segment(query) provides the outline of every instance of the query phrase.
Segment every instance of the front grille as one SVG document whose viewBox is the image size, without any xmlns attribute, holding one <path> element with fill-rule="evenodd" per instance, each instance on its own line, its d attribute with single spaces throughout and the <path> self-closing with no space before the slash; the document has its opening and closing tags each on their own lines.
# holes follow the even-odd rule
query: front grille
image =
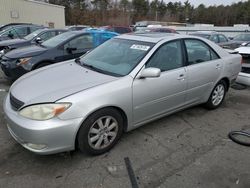
<svg viewBox="0 0 250 188">
<path fill-rule="evenodd" d="M 21 108 L 24 104 L 25 103 L 17 99 L 10 93 L 10 102 L 12 109 L 16 111 Z"/>
</svg>

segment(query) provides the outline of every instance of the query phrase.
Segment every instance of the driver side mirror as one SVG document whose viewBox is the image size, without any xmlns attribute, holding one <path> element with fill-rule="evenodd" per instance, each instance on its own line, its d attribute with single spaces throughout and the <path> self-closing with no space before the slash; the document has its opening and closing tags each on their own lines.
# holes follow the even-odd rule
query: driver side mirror
<svg viewBox="0 0 250 188">
<path fill-rule="evenodd" d="M 12 39 L 14 38 L 14 34 L 10 31 L 9 30 L 8 37 Z"/>
<path fill-rule="evenodd" d="M 42 39 L 39 37 L 38 36 L 35 40 L 36 43 L 38 44 L 42 43 Z"/>
<path fill-rule="evenodd" d="M 229 40 L 233 40 L 235 38 L 233 37 L 228 37 Z"/>
<path fill-rule="evenodd" d="M 160 77 L 161 73 L 161 70 L 159 68 L 155 68 L 151 67 L 150 68 L 146 68 L 143 70 L 142 71 L 139 77 L 140 78 L 153 78 Z"/>
<path fill-rule="evenodd" d="M 72 54 L 72 52 L 77 50 L 77 48 L 69 47 L 67 47 L 66 50 L 68 53 Z"/>
</svg>

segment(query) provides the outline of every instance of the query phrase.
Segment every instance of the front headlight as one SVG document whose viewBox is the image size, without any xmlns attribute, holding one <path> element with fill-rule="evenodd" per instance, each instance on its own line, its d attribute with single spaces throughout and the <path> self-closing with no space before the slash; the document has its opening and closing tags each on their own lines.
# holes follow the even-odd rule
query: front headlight
<svg viewBox="0 0 250 188">
<path fill-rule="evenodd" d="M 69 108 L 71 104 L 69 103 L 50 103 L 48 104 L 39 104 L 26 107 L 22 109 L 19 113 L 21 116 L 34 120 L 47 120 L 52 118 L 62 113 Z"/>
<path fill-rule="evenodd" d="M 18 61 L 17 66 L 19 66 L 27 64 L 28 62 L 31 58 L 32 57 L 26 57 L 28 58 L 23 58 L 19 59 L 19 63 Z"/>
</svg>

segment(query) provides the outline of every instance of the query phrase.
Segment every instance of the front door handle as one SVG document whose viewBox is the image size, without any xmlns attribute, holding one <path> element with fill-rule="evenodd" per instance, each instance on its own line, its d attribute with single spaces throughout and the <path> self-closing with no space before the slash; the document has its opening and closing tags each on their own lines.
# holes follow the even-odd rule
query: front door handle
<svg viewBox="0 0 250 188">
<path fill-rule="evenodd" d="M 178 78 L 176 79 L 179 80 L 185 80 L 184 74 L 180 74 Z"/>
<path fill-rule="evenodd" d="M 216 66 L 216 69 L 220 69 L 221 67 L 220 63 L 219 65 L 218 63 Z"/>
</svg>

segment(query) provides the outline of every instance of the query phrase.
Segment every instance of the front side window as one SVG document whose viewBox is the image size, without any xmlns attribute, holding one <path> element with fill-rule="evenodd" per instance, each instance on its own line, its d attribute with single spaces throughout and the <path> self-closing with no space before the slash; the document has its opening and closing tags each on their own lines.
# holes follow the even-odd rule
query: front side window
<svg viewBox="0 0 250 188">
<path fill-rule="evenodd" d="M 219 59 L 219 57 L 208 45 L 203 42 L 199 40 L 193 39 L 187 39 L 186 41 L 185 39 L 185 44 L 187 52 L 188 64 L 191 64 L 189 65 L 200 63 L 209 61 L 217 59 Z"/>
<path fill-rule="evenodd" d="M 64 49 L 69 48 L 76 48 L 77 52 L 78 50 L 89 49 L 93 48 L 93 39 L 92 35 L 88 34 L 87 34 L 80 36 L 76 38 L 75 38 L 64 45 Z"/>
<path fill-rule="evenodd" d="M 182 67 L 183 65 L 183 63 L 181 43 L 180 41 L 173 41 L 175 42 L 170 42 L 165 44 L 159 48 L 156 52 L 151 58 L 146 65 L 146 68 L 150 67 L 159 68 L 162 72 Z"/>
<path fill-rule="evenodd" d="M 104 73 L 116 76 L 124 76 L 130 73 L 137 65 L 146 54 L 147 54 L 154 44 L 154 43 L 130 40 L 118 39 L 110 39 L 89 53 L 85 55 L 81 58 L 82 65 L 89 66 L 93 67 Z"/>
</svg>

